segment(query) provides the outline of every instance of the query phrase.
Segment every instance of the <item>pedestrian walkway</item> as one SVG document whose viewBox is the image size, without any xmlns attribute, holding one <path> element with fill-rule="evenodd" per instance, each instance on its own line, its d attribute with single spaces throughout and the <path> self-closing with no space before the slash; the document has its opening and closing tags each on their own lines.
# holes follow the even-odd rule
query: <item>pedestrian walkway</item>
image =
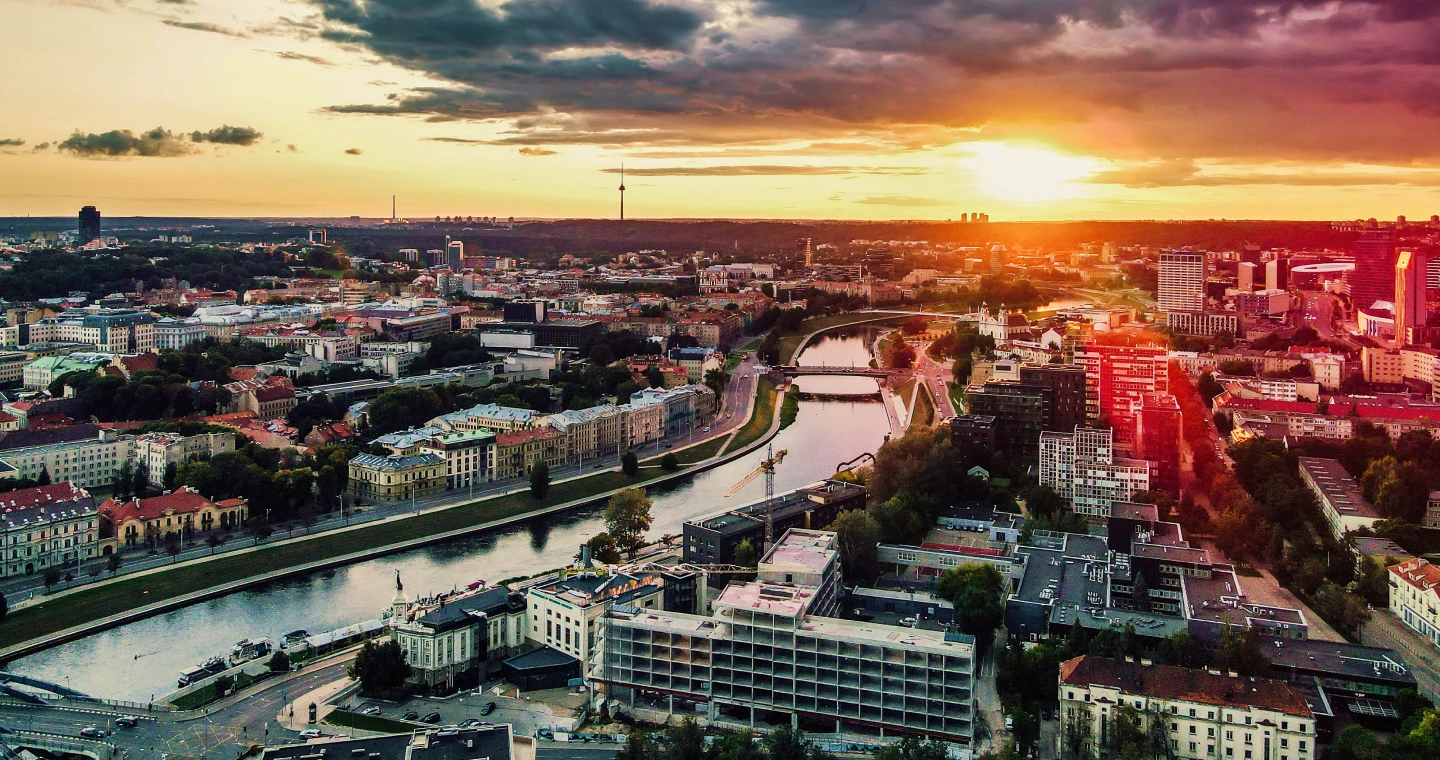
<svg viewBox="0 0 1440 760">
<path fill-rule="evenodd" d="M 316 721 L 319 722 L 336 709 L 335 705 L 329 703 L 334 697 L 356 683 L 354 679 L 347 676 L 322 685 L 305 693 L 283 706 L 276 718 L 277 722 L 281 727 L 294 731 L 299 731 L 309 727 L 308 711 L 311 704 L 315 704 L 317 711 Z"/>
</svg>

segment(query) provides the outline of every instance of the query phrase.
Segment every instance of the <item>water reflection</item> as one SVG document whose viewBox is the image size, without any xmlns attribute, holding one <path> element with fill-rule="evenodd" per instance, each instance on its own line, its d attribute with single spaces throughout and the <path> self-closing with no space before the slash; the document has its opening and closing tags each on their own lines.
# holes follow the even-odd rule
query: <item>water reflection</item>
<svg viewBox="0 0 1440 760">
<path fill-rule="evenodd" d="M 377 615 L 393 597 L 396 570 L 411 595 L 461 587 L 477 579 L 493 582 L 539 573 L 569 563 L 580 544 L 603 529 L 600 504 L 562 515 L 533 520 L 521 526 L 355 564 L 330 572 L 286 579 L 191 606 L 72 642 L 11 663 L 9 670 L 64 683 L 96 696 L 143 701 L 171 692 L 179 670 L 227 649 L 241 637 L 278 636 L 298 628 L 318 632 Z M 778 435 L 773 445 L 792 453 L 776 472 L 776 489 L 794 488 L 832 475 L 837 464 L 878 448 L 888 430 L 884 409 L 875 402 L 803 401 L 796 422 Z M 655 521 L 650 535 L 678 534 L 685 520 L 763 497 L 760 479 L 728 500 L 723 492 L 757 465 L 764 452 L 757 452 L 653 493 Z M 819 340 L 799 358 L 803 364 L 849 364 L 866 365 L 874 330 L 857 330 Z M 815 378 L 848 381 L 866 378 Z"/>
</svg>

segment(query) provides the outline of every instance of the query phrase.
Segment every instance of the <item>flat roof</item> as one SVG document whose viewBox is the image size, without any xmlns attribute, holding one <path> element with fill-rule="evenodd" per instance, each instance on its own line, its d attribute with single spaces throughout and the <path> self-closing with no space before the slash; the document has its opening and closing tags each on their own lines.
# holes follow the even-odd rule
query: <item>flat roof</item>
<svg viewBox="0 0 1440 760">
<path fill-rule="evenodd" d="M 1321 492 L 1328 503 L 1344 517 L 1356 517 L 1378 519 L 1379 515 L 1363 496 L 1355 480 L 1351 477 L 1338 460 L 1322 458 L 1300 457 L 1299 464 L 1301 469 Z"/>
<path fill-rule="evenodd" d="M 769 613 L 789 617 L 798 617 L 806 612 L 817 588 L 812 586 L 761 581 L 746 583 L 730 583 L 715 602 L 716 608 L 727 607 Z"/>
<path fill-rule="evenodd" d="M 759 564 L 758 570 L 796 570 L 809 573 L 822 573 L 836 561 L 838 554 L 836 547 L 836 534 L 828 532 L 802 529 L 791 529 L 769 550 Z"/>
</svg>

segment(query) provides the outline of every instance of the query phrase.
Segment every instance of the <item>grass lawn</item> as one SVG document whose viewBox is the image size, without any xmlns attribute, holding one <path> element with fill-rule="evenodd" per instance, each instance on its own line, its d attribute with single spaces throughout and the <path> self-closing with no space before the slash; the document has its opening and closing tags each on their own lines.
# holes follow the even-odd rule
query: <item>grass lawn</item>
<svg viewBox="0 0 1440 760">
<path fill-rule="evenodd" d="M 80 591 L 11 612 L 0 621 L 0 647 L 6 647 L 146 605 L 268 573 L 386 545 L 419 539 L 512 516 L 632 485 L 641 479 L 606 471 L 580 479 L 552 485 L 546 498 L 539 501 L 526 492 L 478 501 L 401 520 L 368 525 L 346 532 L 320 533 L 307 540 L 239 555 L 223 555 L 196 565 L 182 566 Z M 676 453 L 692 463 L 712 455 L 720 443 L 716 441 Z M 768 427 L 774 407 L 773 384 L 761 383 L 772 392 L 761 395 L 762 432 Z M 658 457 L 646 463 L 658 464 Z"/>
<path fill-rule="evenodd" d="M 963 414 L 967 408 L 964 387 L 957 383 L 951 382 L 947 385 L 952 404 L 957 414 Z"/>
<path fill-rule="evenodd" d="M 769 428 L 773 420 L 776 398 L 774 382 L 767 378 L 761 378 L 757 387 L 757 395 L 753 414 L 745 426 L 741 428 L 726 450 L 727 453 L 739 450 L 759 439 Z"/>
<path fill-rule="evenodd" d="M 329 713 L 322 721 L 327 724 L 380 733 L 410 733 L 418 727 L 414 724 L 379 716 L 369 716 L 344 710 L 336 709 Z"/>
<path fill-rule="evenodd" d="M 172 705 L 181 710 L 193 710 L 208 704 L 220 698 L 217 694 L 213 683 L 170 701 Z M 235 682 L 231 693 L 237 692 L 263 679 L 242 672 L 235 677 Z"/>
<path fill-rule="evenodd" d="M 916 397 L 915 407 L 912 411 L 910 424 L 908 430 L 915 430 L 922 427 L 927 427 L 933 424 L 935 415 L 935 406 L 928 386 L 922 385 Z"/>
<path fill-rule="evenodd" d="M 792 386 L 790 390 L 785 393 L 780 416 L 780 429 L 784 430 L 794 422 L 798 415 L 799 407 L 799 396 L 800 392 L 797 387 Z"/>
</svg>

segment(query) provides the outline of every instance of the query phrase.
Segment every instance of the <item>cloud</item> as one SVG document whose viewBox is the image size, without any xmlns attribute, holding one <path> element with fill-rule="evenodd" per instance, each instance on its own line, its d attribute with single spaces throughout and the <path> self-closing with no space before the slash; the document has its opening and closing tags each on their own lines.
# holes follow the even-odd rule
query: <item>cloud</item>
<svg viewBox="0 0 1440 760">
<path fill-rule="evenodd" d="M 213 33 L 237 38 L 248 39 L 249 35 L 243 32 L 208 22 L 188 22 L 169 19 L 164 19 L 161 23 L 178 28 Z"/>
<path fill-rule="evenodd" d="M 1440 187 L 1440 170 L 1398 166 L 1367 166 L 1363 168 L 1341 167 L 1298 168 L 1294 166 L 1242 168 L 1233 168 L 1212 173 L 1205 171 L 1191 159 L 1175 159 L 1147 163 L 1097 174 L 1087 181 L 1093 184 L 1117 184 L 1132 188 L 1257 186 L 1330 187 L 1393 186 Z"/>
<path fill-rule="evenodd" d="M 0 139 L 0 147 L 16 147 L 23 146 L 26 141 L 22 139 L 9 138 Z"/>
<path fill-rule="evenodd" d="M 1194 159 L 1180 158 L 1148 163 L 1121 169 L 1112 170 L 1095 175 L 1089 181 L 1095 184 L 1118 184 L 1133 188 L 1151 188 L 1184 184 L 1194 179 L 1200 170 Z"/>
<path fill-rule="evenodd" d="M 874 205 L 918 207 L 950 206 L 954 204 L 949 201 L 910 196 L 890 195 L 881 195 L 879 196 L 869 196 L 854 200 L 854 203 Z"/>
<path fill-rule="evenodd" d="M 306 62 L 323 66 L 334 66 L 332 62 L 324 58 L 291 51 L 279 51 L 275 54 L 282 59 Z"/>
<path fill-rule="evenodd" d="M 720 165 L 716 166 L 692 167 L 679 166 L 630 168 L 623 171 L 626 176 L 687 176 L 704 177 L 727 176 L 791 176 L 869 174 L 893 174 L 909 176 L 920 173 L 928 173 L 926 169 L 903 167 L 898 168 L 878 167 L 791 165 Z M 616 167 L 601 170 L 606 173 L 618 174 L 622 171 Z"/>
<path fill-rule="evenodd" d="M 363 154 L 362 149 L 358 148 L 349 148 L 344 151 L 345 154 L 348 155 L 358 156 Z"/>
<path fill-rule="evenodd" d="M 160 127 L 136 135 L 129 130 L 113 130 L 102 133 L 85 133 L 77 131 L 57 145 L 59 150 L 68 151 L 79 157 L 123 157 L 130 156 L 153 157 L 176 157 L 192 154 L 195 149 L 185 138 Z"/>
<path fill-rule="evenodd" d="M 295 144 L 288 144 L 286 147 L 289 152 L 294 153 L 298 153 L 300 152 L 298 148 Z"/>
<path fill-rule="evenodd" d="M 224 125 L 206 132 L 195 131 L 190 134 L 191 140 L 197 143 L 209 143 L 244 146 L 249 146 L 257 143 L 264 134 L 252 127 L 235 127 Z"/>
<path fill-rule="evenodd" d="M 518 151 L 520 155 L 533 157 L 544 156 L 557 155 L 557 151 L 542 148 L 530 147 L 523 147 Z"/>
<path fill-rule="evenodd" d="M 51 147 L 51 143 L 47 141 L 39 143 L 32 147 L 32 152 L 38 153 L 39 152 L 43 152 L 47 150 Z"/>
</svg>

